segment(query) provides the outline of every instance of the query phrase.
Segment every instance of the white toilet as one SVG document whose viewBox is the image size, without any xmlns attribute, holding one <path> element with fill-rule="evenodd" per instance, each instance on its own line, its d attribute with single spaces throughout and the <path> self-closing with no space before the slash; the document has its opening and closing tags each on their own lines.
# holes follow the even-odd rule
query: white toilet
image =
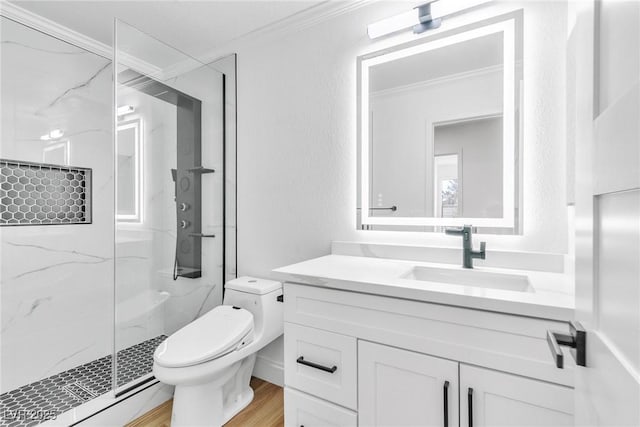
<svg viewBox="0 0 640 427">
<path fill-rule="evenodd" d="M 249 385 L 257 352 L 283 333 L 283 319 L 282 286 L 280 282 L 249 277 L 242 277 L 226 283 L 223 305 L 217 307 L 176 332 L 159 345 L 154 354 L 153 372 L 158 381 L 175 386 L 171 427 L 198 426 L 221 426 L 249 404 L 253 398 L 253 391 Z"/>
</svg>

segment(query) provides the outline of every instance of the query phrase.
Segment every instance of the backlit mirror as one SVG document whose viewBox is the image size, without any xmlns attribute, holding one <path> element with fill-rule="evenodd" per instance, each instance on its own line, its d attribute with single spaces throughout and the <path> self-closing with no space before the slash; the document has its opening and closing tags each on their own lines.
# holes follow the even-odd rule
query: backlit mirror
<svg viewBox="0 0 640 427">
<path fill-rule="evenodd" d="M 141 119 L 139 118 L 119 122 L 117 129 L 118 134 L 117 143 L 117 218 L 119 222 L 131 222 L 138 223 L 142 222 L 142 150 Z"/>
<path fill-rule="evenodd" d="M 458 30 L 359 57 L 359 194 L 358 225 L 361 229 L 438 231 L 444 226 L 457 226 L 470 223 L 488 233 L 513 233 L 518 231 L 519 177 L 519 110 L 521 79 L 521 53 L 516 18 L 512 18 Z"/>
</svg>

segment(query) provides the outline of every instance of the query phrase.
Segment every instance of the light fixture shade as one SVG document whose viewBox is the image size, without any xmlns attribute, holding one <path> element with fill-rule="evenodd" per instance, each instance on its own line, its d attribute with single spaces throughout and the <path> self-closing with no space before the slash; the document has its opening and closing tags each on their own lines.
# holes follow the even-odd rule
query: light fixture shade
<svg viewBox="0 0 640 427">
<path fill-rule="evenodd" d="M 64 134 L 64 133 L 65 132 L 60 129 L 53 129 L 47 134 L 42 135 L 39 140 L 46 141 L 53 140 L 61 138 Z"/>
<path fill-rule="evenodd" d="M 121 116 L 132 113 L 136 110 L 135 109 L 133 106 L 129 105 L 124 105 L 117 108 L 117 116 Z"/>
<path fill-rule="evenodd" d="M 53 129 L 49 134 L 50 138 L 52 139 L 56 139 L 61 138 L 64 134 L 64 132 L 62 130 L 58 129 Z"/>
<path fill-rule="evenodd" d="M 472 7 L 487 3 L 492 0 L 442 0 L 438 1 L 430 1 L 409 11 L 368 25 L 367 32 L 370 39 L 374 39 L 421 24 L 419 7 L 429 4 L 431 11 L 431 19 L 435 21 L 440 18 L 453 14 Z"/>
<path fill-rule="evenodd" d="M 415 8 L 410 11 L 370 24 L 367 28 L 368 35 L 370 39 L 374 39 L 411 27 L 414 25 L 419 24 L 419 12 L 417 8 Z"/>
</svg>

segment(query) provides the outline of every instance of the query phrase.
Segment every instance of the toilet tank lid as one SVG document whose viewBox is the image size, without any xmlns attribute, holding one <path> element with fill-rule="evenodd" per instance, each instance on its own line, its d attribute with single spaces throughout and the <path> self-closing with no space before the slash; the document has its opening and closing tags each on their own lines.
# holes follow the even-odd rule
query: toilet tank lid
<svg viewBox="0 0 640 427">
<path fill-rule="evenodd" d="M 282 288 L 281 282 L 247 276 L 243 276 L 229 281 L 226 283 L 225 288 L 248 293 L 262 295 L 275 291 Z"/>
</svg>

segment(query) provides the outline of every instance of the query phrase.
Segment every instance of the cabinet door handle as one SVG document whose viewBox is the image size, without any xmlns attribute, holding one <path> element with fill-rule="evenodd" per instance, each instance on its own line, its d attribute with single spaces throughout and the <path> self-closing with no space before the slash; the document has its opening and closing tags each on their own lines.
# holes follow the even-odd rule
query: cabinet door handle
<svg viewBox="0 0 640 427">
<path fill-rule="evenodd" d="M 444 427 L 448 427 L 448 397 L 449 381 L 445 381 L 443 387 L 444 410 Z"/>
<path fill-rule="evenodd" d="M 547 330 L 547 342 L 553 356 L 557 368 L 563 369 L 564 363 L 564 358 L 560 346 L 567 346 L 571 348 L 571 352 L 576 360 L 576 364 L 580 366 L 586 366 L 586 331 L 579 322 L 570 322 L 569 327 L 570 330 L 569 334 Z"/>
<path fill-rule="evenodd" d="M 324 366 L 316 363 L 304 360 L 304 356 L 301 356 L 297 358 L 296 362 L 300 364 L 324 371 L 330 373 L 334 373 L 339 369 L 335 365 L 331 367 Z"/>
<path fill-rule="evenodd" d="M 473 427 L 473 388 L 468 388 L 468 427 Z"/>
</svg>

